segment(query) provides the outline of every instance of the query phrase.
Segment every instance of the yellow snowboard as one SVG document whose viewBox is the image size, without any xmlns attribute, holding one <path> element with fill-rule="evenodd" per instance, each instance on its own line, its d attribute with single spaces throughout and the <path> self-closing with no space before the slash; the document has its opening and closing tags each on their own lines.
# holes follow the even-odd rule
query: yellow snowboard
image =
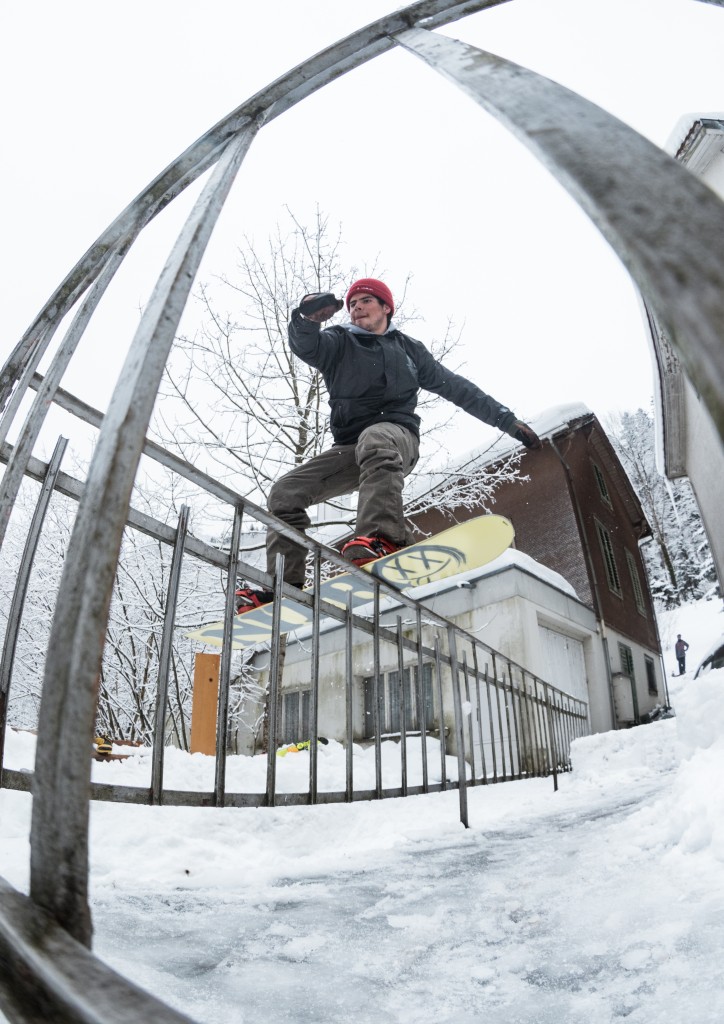
<svg viewBox="0 0 724 1024">
<path fill-rule="evenodd" d="M 484 515 L 454 526 L 436 535 L 367 564 L 363 569 L 402 591 L 447 578 L 481 566 L 495 559 L 510 546 L 514 538 L 514 530 L 509 520 L 500 515 Z M 268 640 L 272 630 L 272 603 L 234 617 L 233 648 L 245 647 Z M 355 576 L 345 573 L 321 583 L 320 594 L 323 599 L 344 608 L 348 607 L 348 595 L 352 593 L 352 608 L 373 600 L 373 591 Z M 281 609 L 282 631 L 287 632 L 310 623 L 312 619 L 312 609 L 285 597 Z M 223 622 L 216 622 L 189 633 L 189 637 L 214 646 L 221 646 L 223 637 Z"/>
</svg>

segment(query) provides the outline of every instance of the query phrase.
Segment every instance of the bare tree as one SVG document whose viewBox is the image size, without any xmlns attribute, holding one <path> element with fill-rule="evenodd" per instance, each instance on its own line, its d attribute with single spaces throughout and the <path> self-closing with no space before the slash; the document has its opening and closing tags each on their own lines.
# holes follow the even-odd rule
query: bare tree
<svg viewBox="0 0 724 1024">
<path fill-rule="evenodd" d="M 269 488 L 282 473 L 318 454 L 330 443 L 327 412 L 327 396 L 321 375 L 289 351 L 286 329 L 292 310 L 306 292 L 327 291 L 344 294 L 347 284 L 361 274 L 355 266 L 344 264 L 341 228 L 331 229 L 327 218 L 318 208 L 310 226 L 288 211 L 286 224 L 278 226 L 263 248 L 247 237 L 239 250 L 238 273 L 201 287 L 197 296 L 202 320 L 195 334 L 178 337 L 155 418 L 155 430 L 164 444 L 172 447 L 260 503 L 265 503 Z M 515 474 L 513 462 L 492 475 L 478 468 L 448 496 L 459 505 L 461 496 L 478 506 L 487 504 L 499 482 Z M 435 425 L 426 432 L 427 461 L 444 451 L 441 437 L 454 410 L 435 395 L 423 393 L 420 403 L 422 413 L 435 406 Z M 451 320 L 442 337 L 429 345 L 434 356 L 448 364 L 460 336 Z M 329 502 L 333 515 L 325 515 L 325 525 L 352 525 L 354 513 L 344 502 Z M 414 310 L 405 309 L 408 278 L 396 303 L 395 322 L 406 329 L 418 319 Z M 233 304 L 234 312 L 219 312 L 223 302 Z M 414 499 L 408 513 L 420 511 L 419 499 Z M 375 266 L 364 268 L 363 274 L 380 274 Z M 417 471 L 425 471 L 424 459 Z M 440 493 L 434 499 L 439 507 Z"/>
<path fill-rule="evenodd" d="M 665 607 L 674 607 L 693 598 L 705 596 L 716 589 L 716 573 L 708 542 L 692 489 L 687 480 L 667 481 L 656 466 L 654 421 L 652 414 L 639 408 L 635 413 L 626 413 L 609 417 L 606 423 L 607 432 L 621 460 L 641 503 L 652 531 L 652 542 L 642 548 L 652 592 L 657 602 Z"/>
<path fill-rule="evenodd" d="M 153 737 L 160 650 L 172 549 L 132 529 L 126 530 L 112 602 L 99 687 L 96 731 L 114 738 L 150 743 Z M 51 622 L 76 508 L 75 501 L 56 493 L 52 497 L 39 541 L 18 630 L 7 721 L 20 728 L 35 728 L 46 657 L 53 658 L 48 648 Z M 186 636 L 187 630 L 209 620 L 210 616 L 223 613 L 223 588 L 221 571 L 187 556 L 182 573 L 169 677 L 167 733 L 179 747 L 188 748 L 194 642 Z M 37 495 L 37 485 L 28 480 L 21 489 L 3 549 L 0 577 L 0 630 L 6 626 L 27 529 Z M 134 504 L 155 517 L 172 522 L 177 515 L 171 487 L 157 482 L 155 492 L 135 491 Z"/>
<path fill-rule="evenodd" d="M 262 500 L 279 473 L 319 453 L 328 441 L 324 386 L 319 374 L 292 354 L 287 345 L 287 325 L 292 310 L 306 291 L 333 291 L 348 273 L 341 263 L 339 234 L 330 238 L 326 218 L 318 211 L 312 228 L 302 225 L 290 214 L 293 229 L 285 235 L 279 225 L 263 251 L 248 237 L 239 251 L 238 276 L 218 278 L 214 286 L 204 285 L 196 296 L 201 308 L 201 324 L 194 335 L 179 337 L 164 384 L 164 400 L 159 406 L 155 427 L 166 443 L 180 449 L 186 457 L 198 462 L 202 454 L 219 478 L 232 478 L 238 487 Z M 220 301 L 233 301 L 235 314 L 218 312 Z"/>
</svg>

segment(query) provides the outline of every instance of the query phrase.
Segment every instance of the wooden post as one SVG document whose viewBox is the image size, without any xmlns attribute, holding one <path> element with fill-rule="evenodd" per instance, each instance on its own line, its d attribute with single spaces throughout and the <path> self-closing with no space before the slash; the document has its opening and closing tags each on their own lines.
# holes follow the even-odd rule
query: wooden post
<svg viewBox="0 0 724 1024">
<path fill-rule="evenodd" d="M 216 752 L 216 726 L 220 663 L 220 655 L 211 653 L 199 653 L 195 655 L 194 670 L 194 680 L 192 706 L 190 752 L 197 752 L 213 756 Z"/>
</svg>

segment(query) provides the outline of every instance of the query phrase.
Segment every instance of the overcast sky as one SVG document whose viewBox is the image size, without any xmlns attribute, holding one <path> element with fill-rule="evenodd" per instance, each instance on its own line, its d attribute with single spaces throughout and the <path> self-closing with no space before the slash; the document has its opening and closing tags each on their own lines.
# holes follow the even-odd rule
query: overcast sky
<svg viewBox="0 0 724 1024">
<path fill-rule="evenodd" d="M 411 332 L 425 341 L 441 333 L 449 316 L 461 327 L 463 372 L 526 419 L 553 405 L 583 401 L 600 415 L 648 404 L 652 391 L 650 361 L 635 289 L 612 251 L 562 188 L 502 126 L 416 58 L 398 50 L 346 76 L 265 127 L 251 149 L 202 269 L 201 279 L 233 269 L 235 248 L 245 232 L 262 242 L 289 206 L 304 220 L 319 206 L 342 228 L 349 263 L 379 267 L 394 292 L 412 274 L 411 301 L 424 318 Z M 386 0 L 368 0 L 362 5 L 336 0 L 266 0 L 255 4 L 233 0 L 131 0 L 121 5 L 78 0 L 30 0 L 3 6 L 1 69 L 6 156 L 2 166 L 2 359 L 63 277 L 114 217 L 156 174 L 217 120 L 279 74 L 343 35 L 401 5 Z M 512 0 L 446 28 L 446 32 L 544 73 L 601 105 L 662 146 L 684 114 L 724 110 L 721 55 L 724 38 L 724 10 L 695 0 Z M 70 380 L 74 390 L 97 405 L 116 377 L 111 353 L 121 357 L 190 197 L 155 224 L 118 286 L 118 305 L 99 318 Z M 486 429 L 459 412 L 450 447 L 467 450 Z"/>
</svg>

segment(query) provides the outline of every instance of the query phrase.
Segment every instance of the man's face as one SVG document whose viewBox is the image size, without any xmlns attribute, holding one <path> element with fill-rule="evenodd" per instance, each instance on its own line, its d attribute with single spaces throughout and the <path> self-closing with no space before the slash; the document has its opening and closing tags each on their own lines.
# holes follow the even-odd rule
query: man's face
<svg viewBox="0 0 724 1024">
<path fill-rule="evenodd" d="M 349 307 L 352 323 L 371 333 L 382 335 L 387 330 L 387 318 L 391 311 L 390 307 L 379 300 L 374 296 L 363 292 L 357 292 L 350 298 Z"/>
</svg>

